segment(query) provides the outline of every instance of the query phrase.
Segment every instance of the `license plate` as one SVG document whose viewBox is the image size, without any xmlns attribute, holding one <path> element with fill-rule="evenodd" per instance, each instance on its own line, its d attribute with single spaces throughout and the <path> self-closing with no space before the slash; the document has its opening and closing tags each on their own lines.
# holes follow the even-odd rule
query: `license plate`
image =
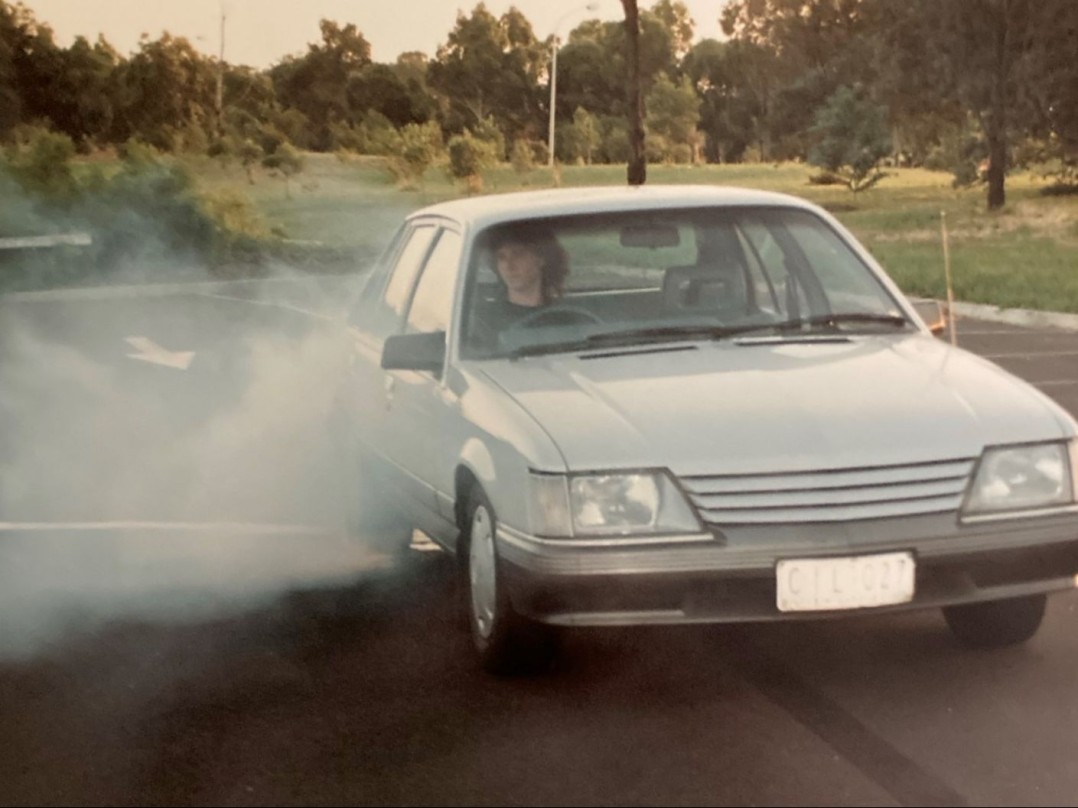
<svg viewBox="0 0 1078 808">
<path fill-rule="evenodd" d="M 912 600 L 914 595 L 915 565 L 913 555 L 908 552 L 890 553 L 848 557 L 780 560 L 776 566 L 777 584 L 777 608 L 783 612 L 857 609 L 904 603 Z"/>
</svg>

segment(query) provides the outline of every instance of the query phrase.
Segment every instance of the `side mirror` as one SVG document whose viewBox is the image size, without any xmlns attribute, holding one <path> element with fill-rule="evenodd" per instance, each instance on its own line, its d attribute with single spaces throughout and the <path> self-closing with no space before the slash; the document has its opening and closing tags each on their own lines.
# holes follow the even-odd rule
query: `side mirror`
<svg viewBox="0 0 1078 808">
<path fill-rule="evenodd" d="M 933 334 L 938 335 L 944 332 L 947 327 L 947 320 L 944 307 L 940 301 L 929 299 L 910 300 L 914 308 Z"/>
<path fill-rule="evenodd" d="M 443 369 L 446 352 L 446 334 L 443 330 L 438 332 L 392 335 L 385 340 L 381 359 L 381 367 L 388 370 L 392 369 L 424 371 L 440 375 Z"/>
</svg>

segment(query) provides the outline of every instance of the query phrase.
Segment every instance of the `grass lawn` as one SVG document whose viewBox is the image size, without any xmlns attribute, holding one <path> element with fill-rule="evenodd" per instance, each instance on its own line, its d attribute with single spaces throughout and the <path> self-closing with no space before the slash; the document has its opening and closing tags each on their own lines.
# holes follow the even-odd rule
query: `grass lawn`
<svg viewBox="0 0 1078 808">
<path fill-rule="evenodd" d="M 854 232 L 909 294 L 944 296 L 941 211 L 947 216 L 956 299 L 1004 306 L 1078 312 L 1078 196 L 1042 196 L 1043 182 L 1023 173 L 1007 178 L 1008 206 L 991 214 L 984 210 L 985 188 L 953 190 L 949 174 L 916 169 L 898 169 L 874 188 L 856 195 L 841 187 L 809 185 L 808 177 L 816 170 L 800 163 L 708 166 L 648 166 L 648 184 L 708 183 L 773 190 L 802 196 L 829 209 Z M 256 172 L 255 184 L 249 184 L 241 166 L 226 167 L 207 159 L 190 164 L 206 189 L 242 191 L 270 225 L 289 238 L 357 249 L 362 254 L 374 254 L 387 242 L 403 215 L 422 206 L 466 193 L 439 169 L 430 169 L 420 189 L 398 189 L 377 158 L 340 159 L 333 155 L 307 154 L 304 171 L 289 181 Z M 506 165 L 484 173 L 485 194 L 554 186 L 554 176 L 544 166 L 522 176 Z M 624 184 L 625 166 L 565 166 L 560 171 L 561 186 Z"/>
</svg>

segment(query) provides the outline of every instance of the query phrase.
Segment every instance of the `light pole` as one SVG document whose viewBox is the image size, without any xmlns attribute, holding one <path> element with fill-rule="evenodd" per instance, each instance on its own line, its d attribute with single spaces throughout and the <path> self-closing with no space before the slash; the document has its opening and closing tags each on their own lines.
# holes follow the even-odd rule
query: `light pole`
<svg viewBox="0 0 1078 808">
<path fill-rule="evenodd" d="M 562 23 L 571 15 L 584 10 L 592 12 L 596 11 L 600 3 L 594 0 L 585 5 L 570 10 L 564 13 L 554 26 L 550 80 L 550 98 L 548 144 L 548 167 L 553 168 L 555 157 L 555 111 L 556 89 L 558 40 L 558 32 Z"/>
<path fill-rule="evenodd" d="M 217 132 L 218 139 L 223 136 L 223 89 L 226 17 L 224 0 L 220 1 L 220 37 L 219 60 L 217 68 L 215 102 L 215 109 Z"/>
</svg>

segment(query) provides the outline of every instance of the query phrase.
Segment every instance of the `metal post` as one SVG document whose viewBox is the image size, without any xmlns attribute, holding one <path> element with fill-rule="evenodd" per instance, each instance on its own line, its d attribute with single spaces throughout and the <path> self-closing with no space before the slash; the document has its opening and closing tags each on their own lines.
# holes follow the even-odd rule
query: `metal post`
<svg viewBox="0 0 1078 808">
<path fill-rule="evenodd" d="M 548 167 L 553 169 L 554 165 L 555 137 L 555 111 L 557 66 L 558 38 L 555 32 L 552 49 L 552 64 L 550 80 L 550 99 L 548 145 Z"/>
<path fill-rule="evenodd" d="M 944 258 L 945 276 L 947 303 L 948 323 L 952 345 L 957 345 L 957 337 L 955 328 L 954 307 L 954 299 L 952 281 L 948 234 L 946 224 L 946 212 L 941 210 L 941 229 Z"/>
<path fill-rule="evenodd" d="M 226 17 L 224 2 L 222 0 L 220 7 L 220 39 L 219 60 L 217 68 L 215 106 L 217 129 L 218 138 L 223 135 L 223 85 Z"/>
<path fill-rule="evenodd" d="M 563 22 L 572 14 L 582 11 L 596 11 L 599 7 L 599 2 L 594 0 L 585 5 L 568 11 L 555 23 L 553 34 L 552 56 L 550 80 L 550 107 L 548 133 L 548 167 L 553 169 L 555 158 L 555 113 L 556 91 L 557 56 L 559 41 L 558 32 Z"/>
</svg>

